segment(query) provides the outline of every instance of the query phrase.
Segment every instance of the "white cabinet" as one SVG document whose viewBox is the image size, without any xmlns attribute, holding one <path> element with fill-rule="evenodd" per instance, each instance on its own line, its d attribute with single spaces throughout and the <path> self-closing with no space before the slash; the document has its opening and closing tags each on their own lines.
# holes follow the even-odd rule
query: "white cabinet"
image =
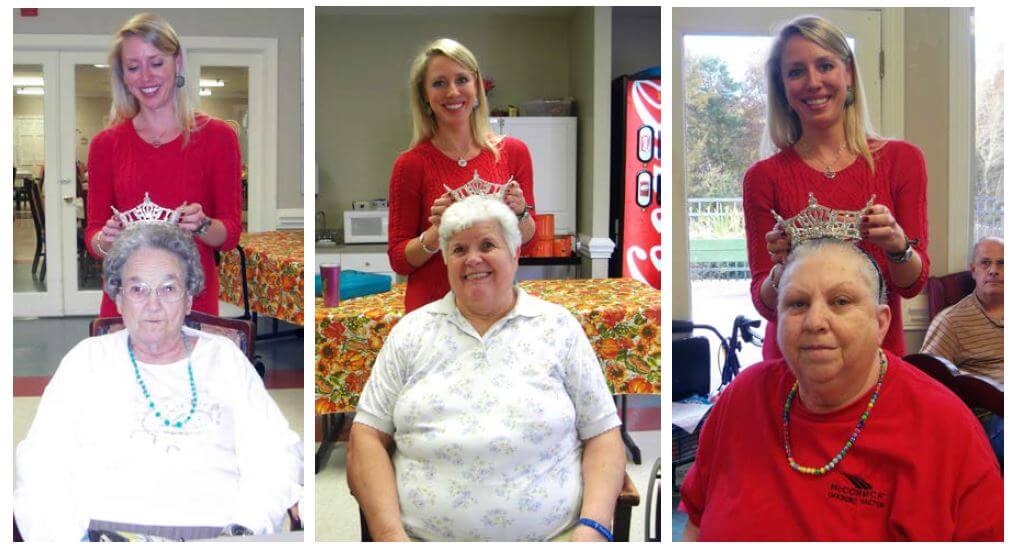
<svg viewBox="0 0 1019 553">
<path fill-rule="evenodd" d="M 577 123 L 575 117 L 499 117 L 491 119 L 491 125 L 494 132 L 519 139 L 527 145 L 532 159 L 534 174 L 534 192 L 537 213 L 551 213 L 555 215 L 555 234 L 576 234 L 577 144 Z"/>
</svg>

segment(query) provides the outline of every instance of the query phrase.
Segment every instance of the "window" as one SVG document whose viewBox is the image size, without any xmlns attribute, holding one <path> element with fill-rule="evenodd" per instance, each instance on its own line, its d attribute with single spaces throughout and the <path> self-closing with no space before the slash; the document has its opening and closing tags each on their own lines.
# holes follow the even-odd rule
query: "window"
<svg viewBox="0 0 1019 553">
<path fill-rule="evenodd" d="M 979 7 L 974 10 L 974 78 L 975 154 L 971 195 L 973 241 L 985 236 L 1003 236 L 1004 202 L 1004 88 L 1005 74 L 1003 59 L 1006 16 L 994 7 Z"/>
</svg>

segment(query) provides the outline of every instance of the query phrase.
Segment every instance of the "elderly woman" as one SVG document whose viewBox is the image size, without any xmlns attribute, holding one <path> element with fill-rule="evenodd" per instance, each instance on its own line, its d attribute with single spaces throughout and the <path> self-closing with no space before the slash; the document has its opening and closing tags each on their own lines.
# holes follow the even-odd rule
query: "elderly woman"
<svg viewBox="0 0 1019 553">
<path fill-rule="evenodd" d="M 792 250 L 778 286 L 778 342 L 783 357 L 750 367 L 734 380 L 714 406 L 702 431 L 696 461 L 682 485 L 682 505 L 689 515 L 685 538 L 708 540 L 859 540 L 1001 540 L 1003 536 L 1003 483 L 988 441 L 971 412 L 946 388 L 879 346 L 890 325 L 891 313 L 884 301 L 883 283 L 873 261 L 854 245 L 832 240 L 810 241 Z"/>
<path fill-rule="evenodd" d="M 358 407 L 348 450 L 348 481 L 363 510 L 370 533 L 375 540 L 597 540 L 608 539 L 614 505 L 623 483 L 625 462 L 617 415 L 598 361 L 578 321 L 563 308 L 534 298 L 513 285 L 521 240 L 517 218 L 501 200 L 474 195 L 447 208 L 438 229 L 451 291 L 443 298 L 406 315 L 393 329 L 380 353 Z"/>
<path fill-rule="evenodd" d="M 16 451 L 15 519 L 25 540 L 78 541 L 105 531 L 126 532 L 171 539 L 212 538 L 224 532 L 272 533 L 281 530 L 285 512 L 301 498 L 301 445 L 245 356 L 229 339 L 184 327 L 185 318 L 204 283 L 200 259 L 190 233 L 165 223 L 131 225 L 121 234 L 104 261 L 105 287 L 123 317 L 124 330 L 82 341 L 65 356 L 44 393 L 30 431 Z"/>
</svg>

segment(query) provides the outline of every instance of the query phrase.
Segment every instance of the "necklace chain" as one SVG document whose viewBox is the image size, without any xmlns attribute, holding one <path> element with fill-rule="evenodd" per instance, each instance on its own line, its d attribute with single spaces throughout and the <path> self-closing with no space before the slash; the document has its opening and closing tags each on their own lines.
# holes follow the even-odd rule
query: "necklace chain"
<svg viewBox="0 0 1019 553">
<path fill-rule="evenodd" d="M 838 172 L 834 169 L 833 165 L 837 164 L 840 157 L 846 147 L 846 143 L 844 141 L 836 151 L 833 162 L 828 161 L 821 155 L 820 148 L 815 148 L 815 152 L 824 164 L 824 176 L 829 179 L 834 179 Z"/>
<path fill-rule="evenodd" d="M 790 439 L 790 415 L 791 405 L 798 389 L 798 381 L 794 383 L 785 403 L 783 415 L 783 429 L 784 447 L 788 463 L 791 468 L 800 473 L 819 476 L 831 471 L 842 461 L 856 442 L 867 421 L 879 395 L 887 369 L 887 359 L 883 351 L 879 350 L 880 360 L 880 370 L 877 382 L 866 409 L 857 423 L 851 435 L 841 450 L 826 464 L 821 467 L 808 467 L 798 464 L 793 457 Z"/>
<path fill-rule="evenodd" d="M 161 419 L 165 427 L 181 428 L 191 420 L 196 411 L 198 398 L 192 366 L 189 353 L 187 367 L 190 392 L 190 407 L 189 412 L 185 417 L 173 422 L 160 411 L 156 406 L 141 375 L 134 353 L 130 338 L 128 336 L 128 350 L 131 362 L 133 367 L 136 380 L 140 387 L 148 406 L 149 410 L 153 411 L 156 418 Z"/>
<path fill-rule="evenodd" d="M 466 151 L 462 152 L 451 147 L 448 147 L 444 150 L 439 147 L 440 151 L 445 151 L 452 152 L 456 158 L 456 162 L 459 167 L 466 167 L 469 161 L 465 158 L 469 155 L 472 145 L 468 144 Z"/>
</svg>

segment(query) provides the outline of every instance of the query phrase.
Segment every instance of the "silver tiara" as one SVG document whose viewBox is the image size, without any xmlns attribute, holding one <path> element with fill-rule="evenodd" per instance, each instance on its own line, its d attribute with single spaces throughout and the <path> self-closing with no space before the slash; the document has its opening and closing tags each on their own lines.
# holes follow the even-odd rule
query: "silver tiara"
<svg viewBox="0 0 1019 553">
<path fill-rule="evenodd" d="M 120 212 L 114 206 L 110 206 L 114 213 L 126 227 L 138 224 L 143 224 L 166 223 L 175 225 L 178 221 L 180 214 L 179 210 L 172 210 L 161 206 L 151 201 L 149 194 L 146 191 L 143 202 L 127 212 Z"/>
<path fill-rule="evenodd" d="M 872 206 L 876 195 L 872 195 L 862 210 L 857 211 L 843 210 L 835 210 L 819 204 L 813 194 L 809 192 L 808 205 L 800 212 L 786 220 L 772 209 L 772 214 L 788 235 L 791 242 L 790 249 L 794 248 L 806 241 L 814 239 L 829 238 L 855 243 L 861 240 L 860 225 L 867 209 Z"/>
<path fill-rule="evenodd" d="M 473 178 L 457 189 L 450 189 L 447 185 L 443 185 L 449 194 L 450 193 L 454 200 L 459 201 L 475 195 L 495 197 L 501 200 L 505 195 L 511 182 L 513 182 L 512 175 L 505 184 L 500 184 L 487 181 L 481 178 L 476 169 Z"/>
</svg>

